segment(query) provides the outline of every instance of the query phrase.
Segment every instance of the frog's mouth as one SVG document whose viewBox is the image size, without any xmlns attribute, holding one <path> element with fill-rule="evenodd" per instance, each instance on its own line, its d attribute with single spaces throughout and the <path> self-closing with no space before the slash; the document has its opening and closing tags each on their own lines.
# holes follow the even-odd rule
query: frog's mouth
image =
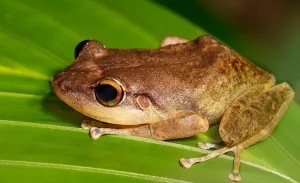
<svg viewBox="0 0 300 183">
<path fill-rule="evenodd" d="M 53 91 L 57 96 L 59 98 L 72 108 L 88 116 L 90 116 L 91 115 L 85 113 L 86 109 L 87 108 L 91 107 L 91 104 L 96 100 L 94 96 L 93 90 L 92 87 L 94 86 L 89 85 L 88 79 L 84 80 L 84 77 L 83 77 L 76 73 L 66 72 L 68 71 L 64 71 L 57 74 L 51 79 L 52 89 Z"/>
</svg>

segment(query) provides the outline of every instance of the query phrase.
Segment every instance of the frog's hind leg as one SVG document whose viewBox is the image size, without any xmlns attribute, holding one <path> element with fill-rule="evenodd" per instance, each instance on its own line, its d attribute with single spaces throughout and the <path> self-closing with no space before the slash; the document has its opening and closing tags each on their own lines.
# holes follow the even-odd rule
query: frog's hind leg
<svg viewBox="0 0 300 183">
<path fill-rule="evenodd" d="M 229 175 L 228 176 L 229 179 L 233 181 L 240 181 L 241 179 L 240 175 L 239 174 L 240 158 L 240 154 L 242 150 L 239 145 L 232 147 L 228 147 L 226 146 L 220 149 L 216 150 L 205 156 L 197 158 L 188 158 L 190 159 L 182 158 L 180 159 L 180 163 L 183 168 L 190 168 L 193 164 L 197 163 L 201 163 L 216 157 L 220 155 L 224 154 L 230 151 L 234 152 L 235 155 L 234 160 L 234 165 L 233 172 Z"/>
<path fill-rule="evenodd" d="M 235 154 L 233 172 L 227 177 L 233 181 L 240 181 L 241 179 L 239 173 L 240 159 L 240 155 L 243 149 L 244 149 L 251 145 L 263 140 L 269 136 L 278 123 L 294 96 L 294 92 L 290 86 L 286 83 L 281 83 L 264 92 L 260 87 L 250 89 L 250 90 L 234 102 L 225 112 L 220 123 L 219 131 L 222 139 L 227 146 L 211 153 L 203 157 L 186 159 L 183 158 L 179 161 L 184 168 L 189 168 L 195 163 L 200 162 L 204 162 L 210 159 L 223 154 L 231 150 Z"/>
<path fill-rule="evenodd" d="M 209 154 L 205 156 L 196 158 L 192 158 L 186 159 L 187 158 L 182 158 L 179 160 L 182 167 L 185 168 L 190 168 L 193 164 L 197 163 L 201 163 L 218 156 L 223 154 L 229 151 L 232 151 L 233 148 L 230 148 L 226 146 L 227 147 L 224 147 L 220 149 L 216 150 Z"/>
</svg>

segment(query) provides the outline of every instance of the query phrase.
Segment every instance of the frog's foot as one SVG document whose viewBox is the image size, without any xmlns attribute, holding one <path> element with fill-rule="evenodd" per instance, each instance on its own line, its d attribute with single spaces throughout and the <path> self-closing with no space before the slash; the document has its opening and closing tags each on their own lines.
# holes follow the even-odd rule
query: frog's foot
<svg viewBox="0 0 300 183">
<path fill-rule="evenodd" d="M 201 163 L 206 161 L 223 154 L 227 152 L 231 151 L 235 153 L 234 162 L 234 167 L 233 172 L 227 177 L 231 180 L 236 182 L 241 180 L 241 178 L 239 174 L 240 156 L 240 152 L 242 151 L 242 148 L 239 147 L 239 145 L 232 147 L 224 147 L 220 149 L 216 150 L 205 156 L 197 158 L 188 158 L 190 159 L 182 158 L 180 159 L 180 163 L 183 168 L 190 168 L 193 164 L 197 163 Z M 204 146 L 205 148 L 205 145 Z"/>
<path fill-rule="evenodd" d="M 228 179 L 230 179 L 230 180 L 235 182 L 239 182 L 241 179 L 239 172 L 234 170 L 231 174 L 228 175 Z"/>
<path fill-rule="evenodd" d="M 210 149 L 219 149 L 223 147 L 221 144 L 217 144 L 207 143 L 198 142 L 198 147 L 201 149 L 207 150 Z"/>
<path fill-rule="evenodd" d="M 81 128 L 85 129 L 89 129 L 93 127 L 92 122 L 93 121 L 87 120 L 83 120 L 81 123 Z"/>
<path fill-rule="evenodd" d="M 103 128 L 93 127 L 91 127 L 90 130 L 90 137 L 95 140 L 97 140 L 101 135 L 102 137 L 103 133 L 101 129 Z"/>
</svg>

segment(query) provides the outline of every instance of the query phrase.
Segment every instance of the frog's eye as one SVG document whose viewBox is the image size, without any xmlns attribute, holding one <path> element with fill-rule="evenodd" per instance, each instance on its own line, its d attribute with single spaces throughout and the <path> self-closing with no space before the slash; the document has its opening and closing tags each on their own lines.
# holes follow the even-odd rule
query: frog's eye
<svg viewBox="0 0 300 183">
<path fill-rule="evenodd" d="M 82 42 L 78 43 L 74 50 L 74 55 L 76 60 L 77 58 L 78 57 L 80 52 L 84 47 L 87 42 L 91 40 L 83 40 L 85 41 L 80 41 Z"/>
<path fill-rule="evenodd" d="M 123 89 L 120 84 L 115 81 L 116 80 L 108 79 L 104 79 L 106 80 L 101 80 L 98 84 L 95 89 L 95 94 L 97 99 L 101 104 L 105 106 L 112 107 L 120 104 L 124 101 L 125 97 L 125 94 Z"/>
</svg>

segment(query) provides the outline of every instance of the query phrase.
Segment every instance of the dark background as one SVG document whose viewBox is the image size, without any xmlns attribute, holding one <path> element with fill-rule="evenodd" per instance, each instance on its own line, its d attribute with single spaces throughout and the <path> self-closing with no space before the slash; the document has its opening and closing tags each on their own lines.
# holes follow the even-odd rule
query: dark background
<svg viewBox="0 0 300 183">
<path fill-rule="evenodd" d="M 242 55 L 254 62 L 261 61 L 258 65 L 264 68 L 275 74 L 278 82 L 288 81 L 296 91 L 296 100 L 299 105 L 300 97 L 297 93 L 300 89 L 300 1 L 286 0 L 228 0 L 224 1 L 212 0 L 152 0 L 174 11 L 187 19 L 203 28 L 213 35 L 226 43 Z"/>
</svg>

